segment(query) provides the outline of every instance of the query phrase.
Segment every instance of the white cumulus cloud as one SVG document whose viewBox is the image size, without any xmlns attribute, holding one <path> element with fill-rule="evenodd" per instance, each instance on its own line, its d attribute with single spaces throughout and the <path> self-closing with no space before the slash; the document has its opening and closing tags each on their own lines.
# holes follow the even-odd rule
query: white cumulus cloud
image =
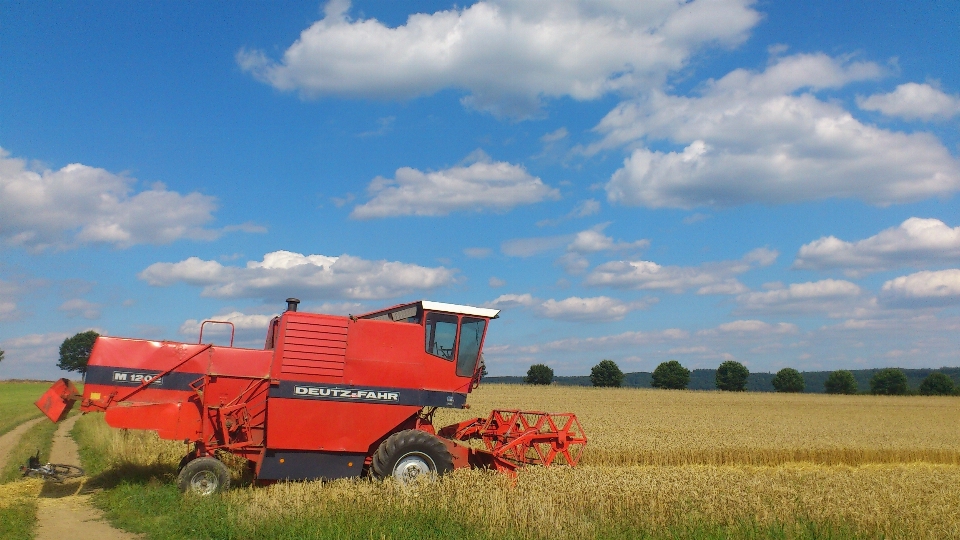
<svg viewBox="0 0 960 540">
<path fill-rule="evenodd" d="M 273 301 L 291 296 L 307 299 L 351 299 L 355 300 L 384 299 L 445 286 L 455 282 L 455 271 L 442 267 L 426 267 L 408 263 L 381 260 L 373 261 L 344 254 L 338 257 L 319 255 L 307 255 L 286 251 L 277 251 L 265 254 L 262 261 L 249 261 L 245 267 L 225 266 L 219 262 L 192 257 L 176 263 L 154 263 L 137 275 L 152 286 L 166 286 L 179 283 L 202 287 L 202 296 L 224 298 L 261 298 Z"/>
<path fill-rule="evenodd" d="M 741 311 L 777 313 L 826 313 L 832 317 L 851 312 L 861 302 L 862 289 L 851 281 L 827 279 L 815 282 L 796 283 L 762 292 L 749 292 L 738 295 L 736 299 Z"/>
<path fill-rule="evenodd" d="M 800 331 L 796 325 L 788 323 L 782 323 L 772 324 L 758 320 L 753 319 L 749 320 L 739 320 L 722 324 L 713 329 L 701 330 L 697 334 L 703 336 L 714 336 L 722 334 L 795 334 Z"/>
<path fill-rule="evenodd" d="M 277 62 L 260 51 L 243 49 L 236 54 L 240 68 L 280 90 L 296 90 L 304 97 L 328 95 L 405 98 L 427 95 L 449 87 L 466 91 L 465 104 L 500 115 L 526 117 L 536 113 L 542 98 L 568 96 L 578 100 L 593 100 L 609 92 L 628 91 L 662 82 L 667 74 L 683 67 L 693 53 L 707 44 L 734 45 L 743 41 L 760 17 L 747 0 L 640 1 L 630 2 L 555 0 L 487 0 L 466 7 L 409 16 L 405 24 L 391 28 L 374 19 L 350 19 L 348 2 L 332 2 L 325 8 L 325 17 L 306 28 Z"/>
<path fill-rule="evenodd" d="M 583 298 L 579 297 L 570 297 L 560 300 L 551 299 L 543 300 L 533 297 L 530 293 L 524 294 L 505 294 L 486 304 L 490 307 L 499 309 L 522 308 L 529 308 L 539 317 L 551 319 L 578 322 L 604 322 L 620 320 L 634 310 L 643 309 L 656 302 L 656 298 L 633 302 L 628 302 L 604 296 Z"/>
<path fill-rule="evenodd" d="M 794 263 L 794 268 L 821 270 L 838 268 L 855 277 L 866 273 L 911 266 L 916 267 L 935 264 L 954 263 L 960 261 L 960 226 L 951 228 L 940 220 L 911 217 L 898 226 L 886 229 L 871 237 L 854 242 L 845 241 L 832 236 L 824 237 L 802 246 L 799 250 Z"/>
<path fill-rule="evenodd" d="M 148 189 L 137 192 L 134 188 L 135 179 L 78 163 L 70 164 L 56 171 L 29 168 L 24 160 L 12 157 L 0 147 L 0 239 L 8 245 L 21 246 L 33 251 L 70 248 L 79 244 L 98 243 L 124 248 L 137 244 L 165 244 L 180 239 L 210 240 L 219 236 L 221 232 L 203 227 L 212 220 L 216 205 L 216 198 L 198 193 L 183 194 L 168 190 L 161 184 L 154 184 Z"/>
<path fill-rule="evenodd" d="M 950 269 L 938 271 L 923 271 L 905 276 L 901 276 L 887 282 L 881 287 L 880 299 L 883 304 L 893 307 L 937 307 L 960 304 L 960 269 Z"/>
<path fill-rule="evenodd" d="M 762 73 L 738 69 L 720 79 L 709 81 L 699 97 L 674 96 L 655 90 L 646 97 L 621 103 L 594 128 L 604 139 L 584 150 L 587 154 L 626 145 L 632 151 L 605 186 L 609 201 L 627 205 L 685 208 L 704 206 L 730 206 L 755 202 L 774 204 L 835 198 L 856 198 L 879 206 L 949 195 L 960 188 L 960 163 L 933 134 L 896 132 L 861 123 L 836 102 L 819 99 L 814 92 L 841 87 L 851 82 L 879 78 L 884 70 L 869 62 L 848 62 L 817 53 L 779 58 Z M 649 149 L 646 144 L 661 140 L 680 148 L 672 151 Z"/>
<path fill-rule="evenodd" d="M 893 92 L 882 94 L 875 94 L 865 98 L 859 97 L 856 102 L 861 109 L 873 111 L 878 111 L 887 116 L 898 117 L 908 120 L 921 120 L 948 119 L 960 114 L 960 95 L 949 95 L 928 84 L 907 83 L 898 86 Z"/>
<path fill-rule="evenodd" d="M 480 211 L 484 210 L 505 211 L 517 206 L 537 203 L 547 199 L 559 199 L 559 191 L 546 185 L 538 178 L 531 175 L 521 166 L 503 162 L 494 162 L 481 152 L 474 163 L 433 172 L 424 172 L 406 167 L 397 170 L 394 179 L 378 177 L 371 182 L 367 190 L 371 197 L 369 201 L 354 208 L 350 215 L 354 218 L 365 219 L 410 215 L 425 216 L 441 216 L 458 211 Z"/>
<path fill-rule="evenodd" d="M 690 289 L 697 289 L 697 294 L 736 294 L 748 290 L 734 277 L 753 268 L 772 264 L 779 255 L 776 251 L 762 248 L 751 251 L 742 260 L 706 263 L 698 267 L 664 266 L 651 261 L 614 261 L 602 264 L 590 272 L 584 282 L 589 285 L 628 289 L 655 290 L 664 290 L 676 293 L 682 293 Z"/>
</svg>

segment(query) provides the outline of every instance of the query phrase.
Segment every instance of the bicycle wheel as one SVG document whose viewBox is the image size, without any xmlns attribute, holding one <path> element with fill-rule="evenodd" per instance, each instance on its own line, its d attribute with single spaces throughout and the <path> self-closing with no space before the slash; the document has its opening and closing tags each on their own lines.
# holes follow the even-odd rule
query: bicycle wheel
<svg viewBox="0 0 960 540">
<path fill-rule="evenodd" d="M 67 479 L 83 477 L 85 472 L 79 467 L 62 464 L 50 464 L 54 476 L 60 481 Z"/>
</svg>

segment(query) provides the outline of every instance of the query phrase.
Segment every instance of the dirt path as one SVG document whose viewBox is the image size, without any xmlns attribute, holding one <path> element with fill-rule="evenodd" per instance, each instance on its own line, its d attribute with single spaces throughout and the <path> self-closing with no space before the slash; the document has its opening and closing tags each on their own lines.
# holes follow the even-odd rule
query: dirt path
<svg viewBox="0 0 960 540">
<path fill-rule="evenodd" d="M 41 417 L 25 422 L 0 437 L 0 470 L 5 466 L 10 452 L 15 448 L 21 437 L 25 432 L 42 420 L 47 420 L 42 415 Z"/>
<path fill-rule="evenodd" d="M 41 492 L 37 517 L 37 529 L 36 540 L 90 539 L 105 540 L 134 540 L 142 537 L 113 528 L 103 520 L 102 513 L 91 505 L 89 499 L 91 495 L 84 489 L 85 478 L 59 485 L 48 483 Z M 54 437 L 50 461 L 56 463 L 80 465 L 77 445 L 68 434 L 80 415 L 76 415 L 62 422 Z"/>
</svg>

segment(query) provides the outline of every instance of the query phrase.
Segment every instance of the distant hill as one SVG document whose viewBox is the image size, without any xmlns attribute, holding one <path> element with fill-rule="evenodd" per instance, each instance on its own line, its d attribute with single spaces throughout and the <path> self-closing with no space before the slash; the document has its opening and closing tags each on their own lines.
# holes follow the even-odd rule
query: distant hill
<svg viewBox="0 0 960 540">
<path fill-rule="evenodd" d="M 930 368 L 914 369 L 901 369 L 906 374 L 910 389 L 916 390 L 924 378 L 937 371 L 944 373 L 951 377 L 960 386 L 960 367 L 944 367 L 937 369 Z M 716 390 L 715 381 L 716 369 L 696 369 L 691 371 L 691 379 L 688 388 L 692 390 Z M 831 371 L 802 372 L 805 382 L 805 393 L 825 393 L 824 384 Z M 772 380 L 775 374 L 763 372 L 750 373 L 747 384 L 748 391 L 773 392 Z M 648 372 L 632 372 L 625 374 L 623 387 L 651 388 L 652 373 Z M 870 388 L 870 380 L 879 369 L 864 369 L 862 370 L 850 370 L 857 382 L 858 388 L 861 392 L 868 392 Z M 591 386 L 589 376 L 554 376 L 554 382 L 559 385 L 580 386 Z M 487 383 L 522 384 L 523 376 L 488 376 L 482 380 Z"/>
</svg>

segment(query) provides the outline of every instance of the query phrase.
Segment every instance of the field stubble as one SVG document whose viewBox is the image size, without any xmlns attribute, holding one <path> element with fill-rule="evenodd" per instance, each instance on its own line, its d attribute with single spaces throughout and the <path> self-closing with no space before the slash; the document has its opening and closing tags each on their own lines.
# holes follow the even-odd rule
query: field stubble
<svg viewBox="0 0 960 540">
<path fill-rule="evenodd" d="M 590 439 L 582 466 L 522 469 L 515 484 L 507 477 L 490 471 L 458 470 L 436 483 L 403 488 L 390 481 L 345 480 L 330 482 L 283 483 L 263 488 L 232 490 L 220 500 L 237 537 L 260 538 L 260 531 L 274 531 L 284 523 L 321 523 L 347 508 L 359 515 L 441 515 L 496 537 L 549 537 L 634 536 L 639 532 L 675 531 L 706 526 L 736 530 L 745 523 L 784 529 L 786 538 L 811 536 L 797 533 L 811 524 L 864 536 L 960 538 L 960 468 L 956 464 L 957 435 L 958 399 L 948 398 L 733 394 L 550 387 L 545 388 L 489 385 L 471 396 L 472 410 L 438 412 L 438 425 L 485 413 L 493 407 L 577 412 Z M 112 431 L 99 416 L 83 418 L 75 431 L 88 468 L 106 473 L 136 470 L 168 483 L 185 448 L 181 443 L 161 441 L 149 433 Z M 157 485 L 152 479 L 143 488 Z"/>
</svg>

